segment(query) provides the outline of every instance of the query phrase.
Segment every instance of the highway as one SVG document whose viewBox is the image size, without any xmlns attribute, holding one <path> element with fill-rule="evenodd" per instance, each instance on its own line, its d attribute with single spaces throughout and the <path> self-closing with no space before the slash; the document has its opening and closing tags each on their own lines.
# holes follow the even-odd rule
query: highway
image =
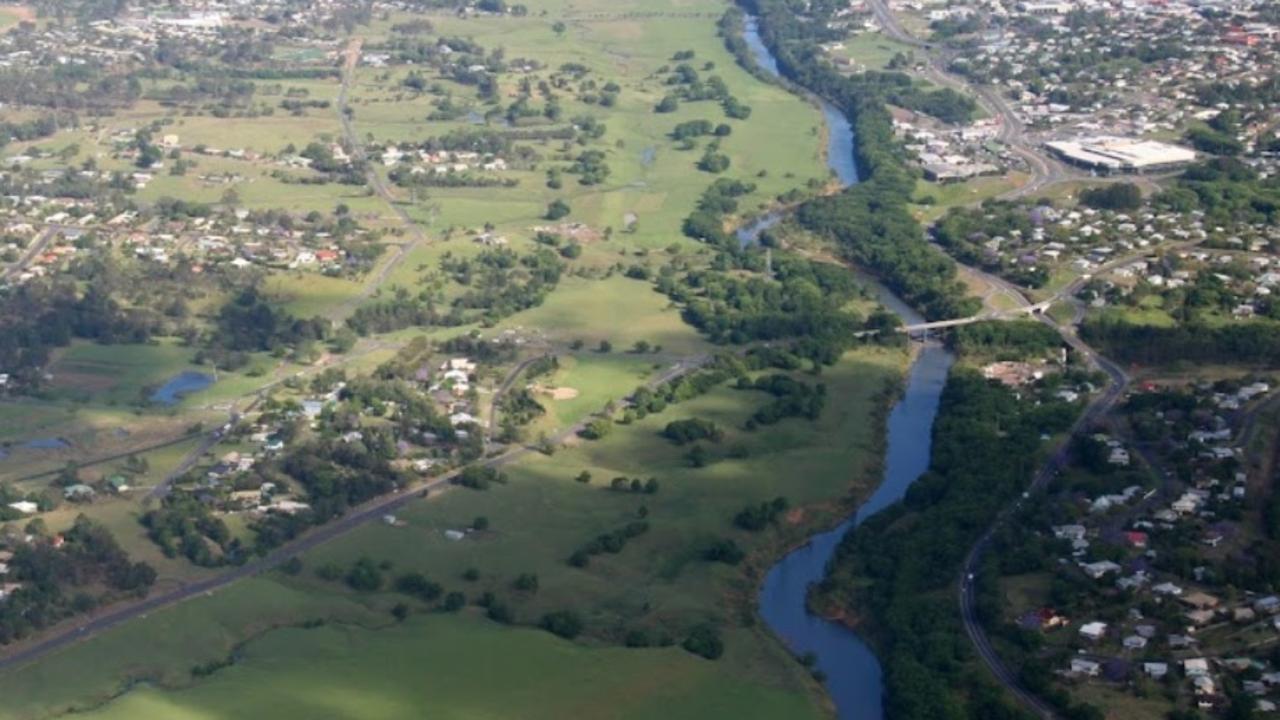
<svg viewBox="0 0 1280 720">
<path fill-rule="evenodd" d="M 21 666 L 155 611 L 199 596 L 211 594 L 234 583 L 263 573 L 276 567 L 291 558 L 344 535 L 365 524 L 397 510 L 433 491 L 445 489 L 464 467 L 440 476 L 414 484 L 400 491 L 376 498 L 350 510 L 338 519 L 311 529 L 295 540 L 278 548 L 261 558 L 203 580 L 190 583 L 169 591 L 133 602 L 114 605 L 91 617 L 74 619 L 40 636 L 38 640 L 13 646 L 0 659 L 0 671 Z M 701 355 L 680 360 L 645 384 L 651 389 L 701 368 L 714 358 L 710 355 Z M 536 451 L 531 447 L 517 446 L 473 464 L 484 467 L 500 467 Z M 550 440 L 557 445 L 576 434 L 597 416 L 592 415 L 563 430 Z M 624 400 L 623 408 L 630 403 Z"/>
</svg>

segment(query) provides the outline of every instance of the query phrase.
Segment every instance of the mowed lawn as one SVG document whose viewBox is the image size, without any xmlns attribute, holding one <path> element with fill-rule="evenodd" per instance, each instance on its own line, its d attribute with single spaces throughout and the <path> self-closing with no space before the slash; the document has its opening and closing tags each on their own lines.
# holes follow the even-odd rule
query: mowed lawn
<svg viewBox="0 0 1280 720">
<path fill-rule="evenodd" d="M 811 718 L 820 716 L 804 696 L 749 684 L 727 673 L 724 665 L 700 660 L 676 648 L 638 650 L 586 648 L 535 630 L 505 628 L 471 616 L 419 616 L 392 628 L 373 630 L 339 626 L 274 631 L 244 647 L 239 663 L 188 689 L 167 692 L 148 687 L 135 690 L 95 711 L 74 715 L 85 720 L 202 720 L 256 717 L 283 720 L 432 718 L 438 720 L 591 718 L 597 720 L 667 720 L 717 718 Z"/>
</svg>

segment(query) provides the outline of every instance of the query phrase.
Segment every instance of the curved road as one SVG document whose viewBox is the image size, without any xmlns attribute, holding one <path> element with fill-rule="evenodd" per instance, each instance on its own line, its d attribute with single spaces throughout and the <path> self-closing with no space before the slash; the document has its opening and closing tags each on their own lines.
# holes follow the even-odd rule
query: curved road
<svg viewBox="0 0 1280 720">
<path fill-rule="evenodd" d="M 1026 135 L 1024 126 L 1006 100 L 986 86 L 980 86 L 949 72 L 931 44 L 916 37 L 904 28 L 890 9 L 886 0 L 868 0 L 868 4 L 883 32 L 893 40 L 925 51 L 927 55 L 927 76 L 937 84 L 974 97 L 986 112 L 1000 121 L 1000 129 L 997 138 L 1026 162 L 1032 176 L 1027 183 L 1000 196 L 1005 199 L 1029 196 L 1048 186 L 1077 177 L 1075 173 L 1057 161 L 1040 153 Z"/>
<path fill-rule="evenodd" d="M 976 613 L 975 578 L 982 558 L 996 529 L 1014 512 L 1022 501 L 1018 501 L 1011 507 L 1006 507 L 970 550 L 963 564 L 959 581 L 959 602 L 963 626 L 976 651 L 992 673 L 1021 703 L 1038 717 L 1051 719 L 1058 717 L 1049 705 L 1023 687 L 1015 671 L 1011 670 L 995 650 Z M 1037 318 L 1057 331 L 1064 341 L 1092 365 L 1109 375 L 1110 383 L 1104 392 L 1092 400 L 1087 408 L 1077 419 L 1059 445 L 1036 473 L 1024 497 L 1040 493 L 1066 463 L 1071 438 L 1109 412 L 1128 387 L 1130 379 L 1121 367 L 1098 353 L 1080 339 L 1073 328 L 1063 327 L 1046 315 L 1040 314 Z M 1000 280 L 975 269 L 970 269 L 992 282 L 1004 283 Z M 1074 283 L 1054 297 L 1070 297 L 1067 291 L 1074 287 Z"/>
</svg>

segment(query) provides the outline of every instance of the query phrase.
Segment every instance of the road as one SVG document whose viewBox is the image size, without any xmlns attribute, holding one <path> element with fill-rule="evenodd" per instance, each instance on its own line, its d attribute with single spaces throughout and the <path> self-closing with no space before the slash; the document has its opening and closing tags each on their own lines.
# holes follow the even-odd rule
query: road
<svg viewBox="0 0 1280 720">
<path fill-rule="evenodd" d="M 497 414 L 501 399 L 511 388 L 520 375 L 534 362 L 550 357 L 549 352 L 528 358 L 520 363 L 509 372 L 493 395 L 490 406 L 487 434 L 488 441 L 492 442 L 493 435 L 497 425 Z"/>
<path fill-rule="evenodd" d="M 1055 718 L 1056 714 L 1050 706 L 1023 687 L 1015 671 L 1011 670 L 994 649 L 976 613 L 975 583 L 971 579 L 977 575 L 982 557 L 996 529 L 1016 511 L 1021 501 L 1005 508 L 969 551 L 962 566 L 959 582 L 959 602 L 963 626 L 976 651 L 998 681 L 1028 709 L 1040 718 Z M 1130 378 L 1121 367 L 1098 353 L 1077 336 L 1074 328 L 1061 326 L 1048 316 L 1041 314 L 1037 318 L 1057 331 L 1065 342 L 1087 362 L 1107 374 L 1110 381 L 1105 391 L 1093 399 L 1035 475 L 1026 492 L 1028 496 L 1040 494 L 1066 463 L 1071 439 L 1079 432 L 1090 427 L 1111 410 L 1129 386 Z M 977 270 L 973 270 L 991 282 L 1004 282 Z"/>
<path fill-rule="evenodd" d="M 339 306 L 335 312 L 339 315 L 349 314 L 376 292 L 391 274 L 418 245 L 427 242 L 427 236 L 423 228 L 411 217 L 366 155 L 364 145 L 356 135 L 349 105 L 349 96 L 361 54 L 362 38 L 351 38 L 344 53 L 341 85 L 337 101 L 337 108 L 344 140 L 353 158 L 364 167 L 367 184 L 389 207 L 402 222 L 411 236 L 411 240 L 398 246 L 392 256 L 385 262 L 367 279 L 361 292 L 354 295 Z"/>
<path fill-rule="evenodd" d="M 922 50 L 927 57 L 925 75 L 937 85 L 950 88 L 975 99 L 989 115 L 999 120 L 1000 128 L 996 139 L 1007 146 L 1026 163 L 1031 176 L 1028 182 L 1000 196 L 1005 199 L 1031 196 L 1048 186 L 1084 175 L 1067 167 L 1058 161 L 1043 154 L 1027 136 L 1024 125 L 1005 99 L 988 87 L 977 85 L 947 71 L 943 58 L 930 43 L 917 38 L 904 28 L 888 6 L 888 0 L 868 0 L 868 4 L 883 32 L 893 40 Z"/>
<path fill-rule="evenodd" d="M 8 280 L 22 272 L 40 255 L 44 252 L 54 237 L 67 230 L 82 230 L 82 228 L 54 224 L 46 226 L 44 230 L 35 238 L 20 259 L 0 272 L 0 280 Z"/>
<path fill-rule="evenodd" d="M 37 641 L 14 648 L 0 658 L 0 671 L 30 663 L 56 651 L 97 635 L 154 611 L 203 595 L 209 595 L 234 583 L 263 573 L 276 567 L 291 558 L 344 535 L 364 524 L 397 510 L 433 491 L 447 488 L 464 467 L 410 486 L 398 492 L 373 499 L 353 509 L 334 521 L 311 529 L 295 540 L 273 551 L 264 557 L 206 579 L 187 584 L 175 589 L 134 602 L 115 605 L 75 626 L 65 625 L 44 635 Z M 714 358 L 710 354 L 680 360 L 645 384 L 651 389 L 701 368 Z M 537 450 L 530 447 L 520 446 L 511 448 L 493 457 L 476 462 L 476 466 L 501 467 Z M 557 445 L 576 434 L 594 419 L 592 415 L 563 430 L 550 440 Z M 623 400 L 623 408 L 629 404 L 629 400 Z"/>
</svg>

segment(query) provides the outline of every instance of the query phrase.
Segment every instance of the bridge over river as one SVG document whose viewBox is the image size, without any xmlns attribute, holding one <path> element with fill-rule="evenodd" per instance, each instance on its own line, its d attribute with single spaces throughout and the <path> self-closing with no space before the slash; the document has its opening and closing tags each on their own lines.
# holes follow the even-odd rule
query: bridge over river
<svg viewBox="0 0 1280 720">
<path fill-rule="evenodd" d="M 966 317 L 904 325 L 898 327 L 896 331 L 907 334 L 911 339 L 924 339 L 928 337 L 930 332 L 986 321 L 999 320 L 1012 320 L 1043 313 L 1055 302 L 1051 299 L 1039 303 L 1022 306 L 1011 310 L 981 313 Z M 878 334 L 880 330 L 868 330 L 857 333 L 857 337 L 869 337 Z"/>
</svg>

